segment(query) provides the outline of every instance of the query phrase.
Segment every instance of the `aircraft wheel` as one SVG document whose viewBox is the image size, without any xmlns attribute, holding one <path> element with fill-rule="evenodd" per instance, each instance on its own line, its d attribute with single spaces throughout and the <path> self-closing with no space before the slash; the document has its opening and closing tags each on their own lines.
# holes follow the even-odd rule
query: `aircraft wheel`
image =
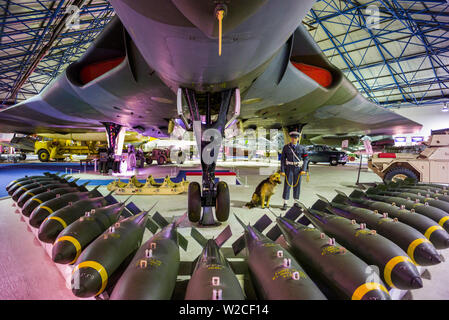
<svg viewBox="0 0 449 320">
<path fill-rule="evenodd" d="M 226 182 L 222 181 L 220 181 L 217 185 L 216 207 L 216 217 L 218 221 L 222 222 L 227 221 L 228 217 L 229 217 L 230 207 L 230 199 L 229 188 Z"/>
<path fill-rule="evenodd" d="M 38 155 L 38 159 L 42 162 L 48 162 L 50 157 L 50 155 L 48 151 L 44 149 L 40 149 L 42 150 L 39 150 Z"/>
<path fill-rule="evenodd" d="M 192 182 L 189 184 L 188 191 L 188 215 L 189 221 L 193 222 L 197 222 L 200 220 L 201 216 L 201 188 L 199 183 L 197 182 Z"/>
</svg>

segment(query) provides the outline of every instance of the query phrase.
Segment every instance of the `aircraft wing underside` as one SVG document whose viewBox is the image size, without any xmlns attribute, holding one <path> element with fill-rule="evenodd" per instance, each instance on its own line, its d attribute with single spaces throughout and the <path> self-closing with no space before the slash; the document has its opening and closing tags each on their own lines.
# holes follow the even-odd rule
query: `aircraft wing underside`
<svg viewBox="0 0 449 320">
<path fill-rule="evenodd" d="M 115 17 L 80 60 L 72 64 L 37 96 L 0 111 L 0 132 L 36 133 L 49 132 L 85 132 L 102 130 L 104 121 L 118 123 L 145 135 L 156 137 L 167 134 L 169 120 L 177 117 L 175 87 L 169 87 L 147 63 L 118 18 Z M 305 133 L 322 134 L 359 133 L 366 134 L 392 134 L 418 131 L 421 125 L 378 106 L 364 99 L 342 73 L 328 62 L 305 29 L 300 26 L 286 44 L 277 51 L 266 64 L 264 69 L 252 84 L 241 93 L 242 104 L 240 118 L 244 127 L 262 126 L 267 129 L 306 123 Z"/>
</svg>

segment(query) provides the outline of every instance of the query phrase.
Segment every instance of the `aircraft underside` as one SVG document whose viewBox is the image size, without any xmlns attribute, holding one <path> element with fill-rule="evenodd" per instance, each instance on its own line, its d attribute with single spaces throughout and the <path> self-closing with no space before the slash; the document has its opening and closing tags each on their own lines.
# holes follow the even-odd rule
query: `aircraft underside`
<svg viewBox="0 0 449 320">
<path fill-rule="evenodd" d="M 183 127 L 194 132 L 200 154 L 203 173 L 202 185 L 190 183 L 188 211 L 191 221 L 206 225 L 215 224 L 214 213 L 219 221 L 226 221 L 229 214 L 229 191 L 225 183 L 215 182 L 215 169 L 220 139 L 227 127 L 238 120 L 242 128 L 301 129 L 306 133 L 321 134 L 389 134 L 411 132 L 419 128 L 419 124 L 379 107 L 363 98 L 341 72 L 328 62 L 300 22 L 315 1 L 276 0 L 226 1 L 202 1 L 110 0 L 118 17 L 113 19 L 79 61 L 72 64 L 36 97 L 19 103 L 0 112 L 0 131 L 5 132 L 33 133 L 46 132 L 82 132 L 107 130 L 109 143 L 109 160 L 114 163 L 114 151 L 118 148 L 120 132 L 125 127 L 148 136 L 161 137 L 170 133 L 170 128 L 176 119 L 181 119 Z"/>
</svg>

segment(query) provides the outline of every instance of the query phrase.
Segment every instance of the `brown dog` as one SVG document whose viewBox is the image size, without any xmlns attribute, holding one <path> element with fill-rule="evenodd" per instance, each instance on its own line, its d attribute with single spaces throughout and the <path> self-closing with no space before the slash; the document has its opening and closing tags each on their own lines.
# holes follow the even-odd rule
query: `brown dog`
<svg viewBox="0 0 449 320">
<path fill-rule="evenodd" d="M 254 208 L 260 204 L 262 208 L 269 207 L 269 203 L 272 195 L 274 194 L 275 188 L 278 184 L 281 184 L 281 177 L 279 172 L 276 172 L 268 177 L 268 178 L 259 183 L 254 193 L 253 193 L 251 201 L 244 206 L 250 208 Z"/>
</svg>

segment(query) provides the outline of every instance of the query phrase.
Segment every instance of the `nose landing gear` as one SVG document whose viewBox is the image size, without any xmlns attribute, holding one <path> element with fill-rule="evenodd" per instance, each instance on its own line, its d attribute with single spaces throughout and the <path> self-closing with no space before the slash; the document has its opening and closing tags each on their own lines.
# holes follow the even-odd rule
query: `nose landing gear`
<svg viewBox="0 0 449 320">
<path fill-rule="evenodd" d="M 184 88 L 178 90 L 178 115 L 184 123 L 187 129 L 193 130 L 197 142 L 200 155 L 202 170 L 202 189 L 199 183 L 195 182 L 190 182 L 188 193 L 188 217 L 191 222 L 197 222 L 201 225 L 206 226 L 215 225 L 227 220 L 229 216 L 230 206 L 229 186 L 223 181 L 216 182 L 215 175 L 217 157 L 224 131 L 240 114 L 240 94 L 239 89 L 231 89 L 216 93 L 211 93 L 199 94 L 190 89 Z M 234 109 L 229 120 L 227 118 L 231 103 L 231 98 L 234 93 L 235 99 Z M 182 100 L 183 94 L 187 102 L 189 110 L 185 114 L 182 105 Z M 218 113 L 216 120 L 212 120 L 212 112 Z M 215 216 L 218 221 L 215 221 Z"/>
</svg>

